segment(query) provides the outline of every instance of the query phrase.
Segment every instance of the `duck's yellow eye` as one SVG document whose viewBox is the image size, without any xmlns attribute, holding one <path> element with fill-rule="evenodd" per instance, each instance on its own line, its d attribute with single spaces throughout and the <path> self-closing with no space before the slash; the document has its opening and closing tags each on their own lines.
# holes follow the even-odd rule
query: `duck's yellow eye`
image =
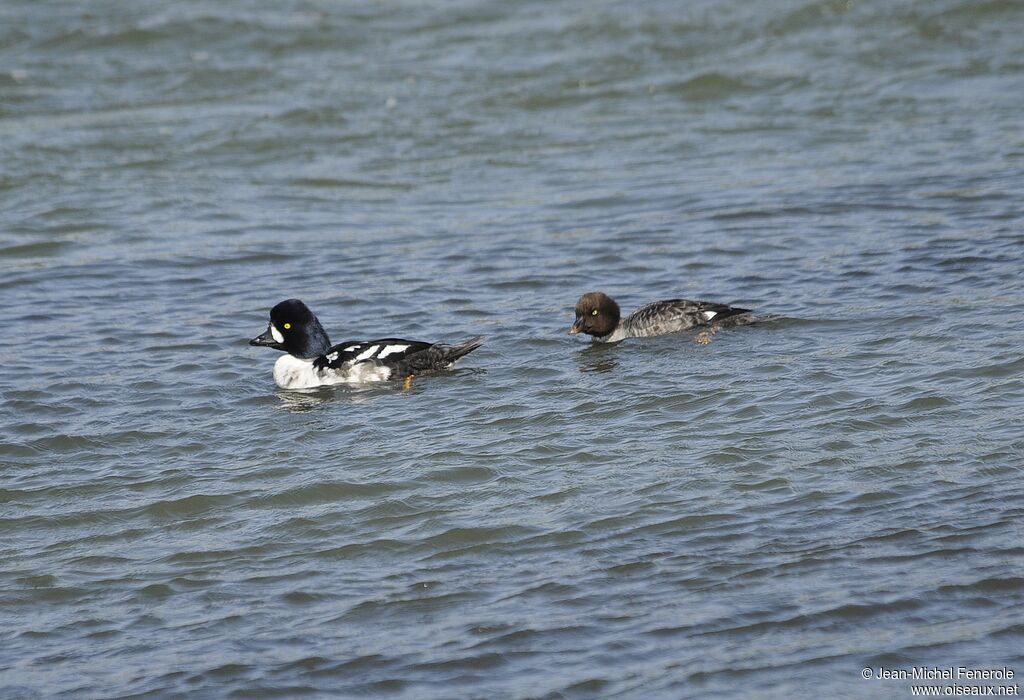
<svg viewBox="0 0 1024 700">
<path fill-rule="evenodd" d="M 595 308 L 592 312 L 593 317 L 594 316 L 598 315 L 599 311 L 596 309 Z"/>
<path fill-rule="evenodd" d="M 286 330 L 290 330 L 291 326 L 291 324 L 286 322 L 286 323 L 283 324 L 283 328 Z"/>
</svg>

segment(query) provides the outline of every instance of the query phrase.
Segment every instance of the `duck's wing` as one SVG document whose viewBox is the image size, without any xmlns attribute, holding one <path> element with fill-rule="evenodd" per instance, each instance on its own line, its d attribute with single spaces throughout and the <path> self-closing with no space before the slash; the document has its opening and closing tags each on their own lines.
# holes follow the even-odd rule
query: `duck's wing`
<svg viewBox="0 0 1024 700">
<path fill-rule="evenodd" d="M 676 332 L 700 325 L 714 322 L 743 313 L 749 313 L 749 310 L 730 306 L 714 302 L 682 299 L 674 299 L 655 302 L 641 307 L 629 316 L 624 322 L 627 332 L 634 336 L 653 336 Z"/>
<path fill-rule="evenodd" d="M 319 369 L 339 369 L 343 367 L 365 362 L 372 362 L 384 365 L 396 365 L 407 359 L 432 347 L 432 343 L 393 338 L 365 341 L 349 341 L 335 345 L 325 354 L 315 359 L 313 365 Z"/>
</svg>

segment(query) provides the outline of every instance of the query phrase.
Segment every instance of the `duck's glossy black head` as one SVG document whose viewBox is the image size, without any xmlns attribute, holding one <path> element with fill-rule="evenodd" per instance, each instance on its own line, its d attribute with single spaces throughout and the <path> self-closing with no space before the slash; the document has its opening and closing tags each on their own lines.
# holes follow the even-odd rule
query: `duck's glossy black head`
<svg viewBox="0 0 1024 700">
<path fill-rule="evenodd" d="M 603 336 L 612 333 L 618 325 L 620 318 L 620 310 L 618 304 L 612 299 L 602 292 L 588 292 L 579 298 L 575 307 L 575 321 L 569 331 L 570 335 L 582 332 L 595 336 Z"/>
<path fill-rule="evenodd" d="M 270 311 L 270 321 L 267 329 L 264 333 L 249 341 L 249 345 L 271 347 L 288 353 L 302 359 L 314 359 L 328 352 L 330 345 L 329 338 L 317 318 L 301 300 L 289 299 L 279 303 Z"/>
</svg>

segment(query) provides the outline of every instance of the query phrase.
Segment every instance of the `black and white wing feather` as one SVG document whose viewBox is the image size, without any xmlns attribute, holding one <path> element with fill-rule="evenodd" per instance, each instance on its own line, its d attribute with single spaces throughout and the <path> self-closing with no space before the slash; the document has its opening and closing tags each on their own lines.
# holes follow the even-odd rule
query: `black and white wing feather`
<svg viewBox="0 0 1024 700">
<path fill-rule="evenodd" d="M 369 341 L 351 341 L 333 346 L 327 353 L 312 362 L 318 370 L 332 370 L 336 372 L 352 372 L 361 366 L 370 365 L 390 370 L 384 373 L 390 378 L 396 378 L 431 370 L 445 369 L 457 360 L 482 345 L 482 341 L 479 337 L 456 345 L 388 338 Z"/>
<path fill-rule="evenodd" d="M 361 363 L 374 363 L 382 365 L 397 365 L 411 356 L 431 348 L 431 343 L 391 338 L 368 341 L 350 341 L 333 346 L 329 351 L 314 361 L 314 366 L 320 369 L 340 370 Z"/>
<path fill-rule="evenodd" d="M 628 336 L 638 337 L 653 336 L 677 332 L 696 326 L 717 322 L 729 317 L 751 312 L 746 309 L 737 308 L 714 302 L 675 299 L 655 302 L 641 307 L 629 316 L 623 323 Z"/>
</svg>

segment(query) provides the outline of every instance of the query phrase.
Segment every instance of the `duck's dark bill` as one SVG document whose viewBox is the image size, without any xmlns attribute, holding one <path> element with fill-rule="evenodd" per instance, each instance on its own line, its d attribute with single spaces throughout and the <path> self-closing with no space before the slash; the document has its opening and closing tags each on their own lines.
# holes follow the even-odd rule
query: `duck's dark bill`
<svg viewBox="0 0 1024 700">
<path fill-rule="evenodd" d="M 254 346 L 259 346 L 278 347 L 279 343 L 273 337 L 271 329 L 268 327 L 265 332 L 249 341 L 249 345 Z"/>
<path fill-rule="evenodd" d="M 573 324 L 569 330 L 569 334 L 579 334 L 582 330 L 582 319 L 580 319 L 573 323 Z"/>
</svg>

